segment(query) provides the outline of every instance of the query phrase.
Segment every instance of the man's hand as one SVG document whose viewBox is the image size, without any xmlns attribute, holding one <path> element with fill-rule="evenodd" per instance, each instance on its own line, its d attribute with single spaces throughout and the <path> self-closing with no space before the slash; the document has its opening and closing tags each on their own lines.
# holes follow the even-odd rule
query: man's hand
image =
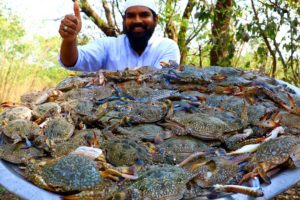
<svg viewBox="0 0 300 200">
<path fill-rule="evenodd" d="M 82 25 L 81 17 L 79 8 L 79 4 L 77 0 L 74 3 L 74 13 L 75 15 L 70 14 L 65 16 L 63 20 L 62 20 L 59 28 L 59 32 L 61 36 L 64 40 L 66 42 L 72 42 L 76 41 L 77 35 L 80 32 Z"/>
</svg>

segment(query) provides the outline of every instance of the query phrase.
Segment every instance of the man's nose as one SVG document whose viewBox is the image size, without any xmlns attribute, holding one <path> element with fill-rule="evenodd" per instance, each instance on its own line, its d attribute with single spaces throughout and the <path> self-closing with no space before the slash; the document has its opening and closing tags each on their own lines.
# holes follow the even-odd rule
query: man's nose
<svg viewBox="0 0 300 200">
<path fill-rule="evenodd" d="M 141 23 L 142 22 L 142 18 L 138 15 L 136 15 L 134 19 L 134 22 L 137 23 Z"/>
</svg>

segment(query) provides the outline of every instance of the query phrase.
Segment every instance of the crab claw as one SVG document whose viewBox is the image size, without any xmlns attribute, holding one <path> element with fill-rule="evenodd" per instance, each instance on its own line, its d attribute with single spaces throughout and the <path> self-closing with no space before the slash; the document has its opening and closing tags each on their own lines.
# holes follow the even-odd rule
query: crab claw
<svg viewBox="0 0 300 200">
<path fill-rule="evenodd" d="M 215 74 L 210 78 L 216 81 L 221 81 L 226 79 L 228 77 L 226 75 L 222 74 Z"/>
<path fill-rule="evenodd" d="M 290 105 L 285 104 L 284 102 L 280 102 L 279 104 L 284 108 L 291 113 L 298 115 L 300 115 L 300 108 L 295 102 L 292 96 L 288 93 L 288 95 L 287 93 Z"/>
<path fill-rule="evenodd" d="M 99 146 L 99 142 L 97 138 L 97 136 L 95 132 L 93 132 L 93 136 L 91 137 L 88 136 L 90 135 L 85 135 L 84 138 L 86 141 L 89 147 L 92 147 Z"/>
<path fill-rule="evenodd" d="M 180 67 L 178 63 L 177 62 L 173 60 L 169 60 L 169 62 L 161 61 L 160 64 L 162 67 L 176 68 Z"/>
<path fill-rule="evenodd" d="M 260 187 L 249 187 L 237 185 L 226 185 L 216 184 L 214 185 L 213 186 L 213 190 L 220 192 L 231 192 L 240 193 L 255 197 L 261 197 L 265 195 Z"/>
<path fill-rule="evenodd" d="M 18 106 L 17 103 L 8 101 L 4 102 L 3 101 L 0 105 L 1 108 L 12 108 Z"/>
<path fill-rule="evenodd" d="M 259 176 L 265 183 L 270 184 L 271 184 L 271 180 L 269 176 L 267 174 L 264 169 L 264 164 L 262 163 L 260 163 L 253 171 L 248 173 L 243 176 L 239 183 L 240 184 L 241 184 L 246 181 L 259 175 Z"/>
<path fill-rule="evenodd" d="M 269 113 L 266 113 L 256 125 L 261 127 L 268 128 L 274 128 L 280 126 L 281 118 L 279 115 L 280 112 L 279 111 L 277 112 L 269 119 L 267 119 L 269 115 Z"/>
</svg>

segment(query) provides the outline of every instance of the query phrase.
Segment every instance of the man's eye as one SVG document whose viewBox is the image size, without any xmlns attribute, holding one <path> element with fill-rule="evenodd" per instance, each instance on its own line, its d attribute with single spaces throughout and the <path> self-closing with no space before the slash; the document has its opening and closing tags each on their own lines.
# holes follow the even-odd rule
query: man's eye
<svg viewBox="0 0 300 200">
<path fill-rule="evenodd" d="M 135 16 L 136 15 L 130 14 L 126 14 L 126 18 L 134 18 Z"/>
<path fill-rule="evenodd" d="M 150 13 L 146 12 L 145 13 L 141 13 L 140 16 L 141 17 L 145 17 L 143 18 L 148 17 L 150 16 Z"/>
</svg>

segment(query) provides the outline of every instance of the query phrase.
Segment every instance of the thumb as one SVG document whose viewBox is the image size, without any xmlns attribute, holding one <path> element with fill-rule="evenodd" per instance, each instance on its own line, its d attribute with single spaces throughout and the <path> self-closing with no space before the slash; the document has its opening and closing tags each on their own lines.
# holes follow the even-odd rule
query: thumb
<svg viewBox="0 0 300 200">
<path fill-rule="evenodd" d="M 74 8 L 72 9 L 74 9 L 74 13 L 75 15 L 78 19 L 79 20 L 81 21 L 81 16 L 80 11 L 79 4 L 77 0 L 75 0 L 74 4 Z"/>
</svg>

